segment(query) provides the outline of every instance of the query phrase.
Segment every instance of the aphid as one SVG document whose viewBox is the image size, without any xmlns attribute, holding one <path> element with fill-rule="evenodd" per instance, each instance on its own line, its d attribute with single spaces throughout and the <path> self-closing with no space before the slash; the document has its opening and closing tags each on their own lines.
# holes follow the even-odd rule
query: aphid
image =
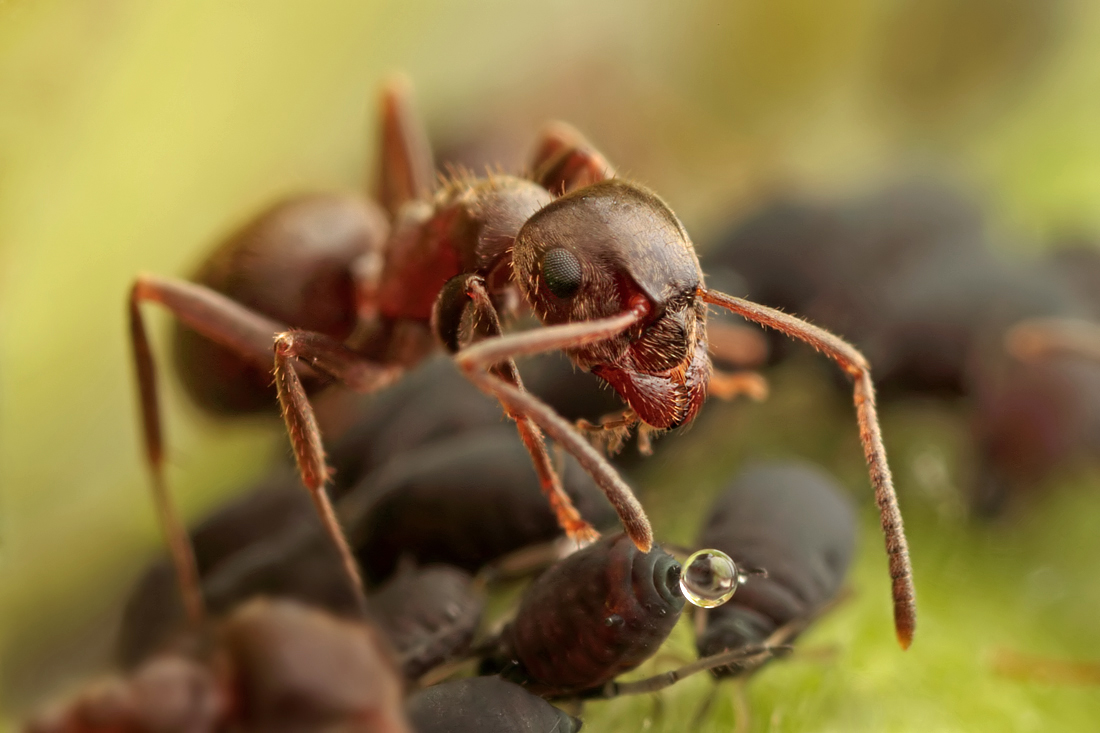
<svg viewBox="0 0 1100 733">
<path fill-rule="evenodd" d="M 372 618 L 386 634 L 397 653 L 406 679 L 416 680 L 428 671 L 461 654 L 468 648 L 480 624 L 485 602 L 482 592 L 474 587 L 472 577 L 460 569 L 444 565 L 430 565 L 418 568 L 407 566 L 370 597 Z"/>
<path fill-rule="evenodd" d="M 390 576 L 404 559 L 420 564 L 443 563 L 474 571 L 520 548 L 553 540 L 562 533 L 541 493 L 527 453 L 514 432 L 498 422 L 490 427 L 432 441 L 397 455 L 369 474 L 338 501 L 336 508 L 368 580 L 378 584 Z M 320 522 L 310 510 L 308 499 L 295 485 L 297 478 L 282 472 L 262 482 L 260 488 L 201 523 L 192 534 L 207 606 L 221 613 L 257 594 L 290 597 L 344 614 L 355 613 L 355 599 L 339 571 L 339 557 L 324 537 Z M 129 667 L 142 660 L 177 630 L 182 614 L 169 563 L 156 564 L 139 583 L 127 604 L 119 638 L 119 658 Z M 563 462 L 563 483 L 585 517 L 600 527 L 614 522 L 614 513 L 592 480 L 570 456 Z M 267 531 L 260 532 L 255 525 L 270 519 Z"/>
<path fill-rule="evenodd" d="M 711 304 L 809 343 L 835 361 L 854 382 L 854 398 L 861 436 L 886 535 L 899 642 L 907 648 L 915 627 L 914 593 L 907 548 L 874 405 L 874 390 L 866 359 L 848 343 L 793 316 L 706 288 L 689 236 L 668 206 L 647 189 L 615 178 L 603 157 L 572 129 L 560 125 L 547 129 L 536 151 L 531 181 L 502 174 L 483 178 L 457 176 L 431 195 L 430 160 L 421 130 L 411 122 L 402 90 L 390 87 L 384 104 L 381 200 L 393 221 L 386 243 L 357 261 L 354 306 L 360 321 L 346 343 L 321 333 L 295 330 L 203 285 L 149 275 L 138 276 L 131 291 L 130 313 L 148 459 L 192 619 L 202 616 L 193 566 L 178 519 L 168 514 L 155 370 L 139 307 L 146 301 L 160 302 L 189 327 L 258 365 L 269 359 L 274 344 L 274 374 L 280 402 L 301 475 L 343 560 L 351 587 L 363 594 L 357 568 L 323 487 L 329 477 L 320 433 L 298 371 L 325 374 L 364 392 L 379 388 L 423 356 L 433 333 L 452 353 L 463 373 L 479 388 L 498 399 L 517 426 L 559 523 L 572 537 L 583 541 L 597 536 L 563 490 L 545 445 L 543 431 L 577 459 L 608 497 L 633 542 L 644 551 L 652 546 L 652 532 L 641 505 L 613 468 L 567 422 L 523 389 L 513 358 L 558 350 L 611 385 L 630 409 L 607 428 L 636 423 L 660 431 L 691 423 L 708 393 L 735 391 L 711 366 L 707 334 L 706 311 Z M 504 336 L 500 316 L 510 316 L 521 305 L 535 314 L 545 327 Z"/>
<path fill-rule="evenodd" d="M 580 721 L 516 684 L 496 677 L 487 676 L 448 681 L 417 692 L 408 699 L 407 710 L 409 720 L 418 733 L 514 733 L 520 731 L 527 733 L 574 733 L 582 728 Z"/>
<path fill-rule="evenodd" d="M 809 622 L 840 590 L 854 551 L 857 531 L 856 516 L 849 500 L 833 479 L 811 464 L 789 463 L 758 464 L 743 470 L 718 497 L 699 536 L 698 546 L 719 549 L 731 556 L 739 566 L 765 568 L 768 577 L 756 578 L 739 589 L 727 604 L 703 611 L 696 639 L 701 657 L 761 644 L 782 627 Z M 789 634 L 784 641 L 792 641 L 797 634 Z"/>
<path fill-rule="evenodd" d="M 973 509 L 984 516 L 1001 512 L 1012 500 L 1036 491 L 1050 475 L 1081 460 L 1095 460 L 1100 454 L 1100 327 L 1086 321 L 1063 319 L 1030 319 L 1014 326 L 1006 335 L 1006 345 L 1011 357 L 992 351 L 983 365 L 982 373 L 985 378 L 975 383 L 972 399 L 971 427 L 979 459 L 978 476 L 971 499 Z"/>
<path fill-rule="evenodd" d="M 622 684 L 613 682 L 617 676 L 638 666 L 656 652 L 678 621 L 685 603 L 679 562 L 658 547 L 643 554 L 626 535 L 610 536 L 565 558 L 538 577 L 524 593 L 514 619 L 486 647 L 482 670 L 496 672 L 544 697 L 612 696 L 626 692 L 650 692 L 669 685 L 688 674 L 729 663 L 733 657 L 724 655 L 637 682 Z M 733 653 L 737 659 L 774 652 L 768 646 L 760 645 Z"/>
<path fill-rule="evenodd" d="M 203 596 L 210 611 L 224 613 L 257 596 L 291 599 L 346 616 L 354 617 L 361 611 L 340 568 L 340 559 L 325 536 L 317 519 L 305 511 L 296 525 L 284 527 L 281 532 L 260 539 L 224 557 L 203 578 Z M 408 679 L 414 679 L 434 666 L 462 653 L 477 630 L 484 604 L 483 592 L 468 573 L 452 566 L 434 565 L 418 568 L 406 563 L 391 580 L 367 596 L 367 617 L 383 632 Z M 118 658 L 125 668 L 135 667 L 157 650 L 173 644 L 181 636 L 181 609 L 170 586 L 170 567 L 163 564 L 155 566 L 128 601 L 118 639 Z"/>
<path fill-rule="evenodd" d="M 255 600 L 237 609 L 219 624 L 209 652 L 193 654 L 170 652 L 152 658 L 127 678 L 112 678 L 88 689 L 73 702 L 42 714 L 25 728 L 32 733 L 90 733 L 94 732 L 160 733 L 167 731 L 198 733 L 233 730 L 257 730 L 292 733 L 346 729 L 378 733 L 410 733 L 403 707 L 403 684 L 378 633 L 362 623 L 339 619 L 294 602 Z"/>
<path fill-rule="evenodd" d="M 891 188 L 849 203 L 810 203 L 787 200 L 776 202 L 736 226 L 704 254 L 703 263 L 707 272 L 733 270 L 743 277 L 751 298 L 801 315 L 855 341 L 875 365 L 878 385 L 882 393 L 962 393 L 970 387 L 968 370 L 974 351 L 1023 316 L 1065 312 L 1080 305 L 1065 293 L 1059 280 L 1036 266 L 1016 266 L 996 254 L 985 231 L 980 210 L 953 193 L 926 185 L 911 184 Z"/>
<path fill-rule="evenodd" d="M 388 576 L 403 556 L 420 563 L 443 562 L 474 571 L 503 556 L 524 547 L 553 540 L 562 533 L 543 497 L 525 448 L 504 425 L 444 439 L 398 457 L 367 477 L 347 498 L 348 512 L 345 527 L 366 576 L 376 582 Z M 588 474 L 570 457 L 563 464 L 562 483 L 583 517 L 600 527 L 614 522 L 614 514 Z"/>
</svg>

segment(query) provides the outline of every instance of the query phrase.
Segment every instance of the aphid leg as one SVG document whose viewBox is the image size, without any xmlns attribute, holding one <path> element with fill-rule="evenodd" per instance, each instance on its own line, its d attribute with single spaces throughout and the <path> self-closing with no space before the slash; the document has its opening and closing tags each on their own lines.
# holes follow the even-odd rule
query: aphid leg
<svg viewBox="0 0 1100 733">
<path fill-rule="evenodd" d="M 336 378 L 357 391 L 368 392 L 381 388 L 393 381 L 400 372 L 396 369 L 379 367 L 357 355 L 337 341 L 323 334 L 303 331 L 285 331 L 274 336 L 275 367 L 273 371 L 281 409 L 301 477 L 310 494 L 327 534 L 339 553 L 349 582 L 362 611 L 366 612 L 367 603 L 362 578 L 355 558 L 325 488 L 329 476 L 321 435 L 314 413 L 292 360 L 301 360 Z"/>
<path fill-rule="evenodd" d="M 729 400 L 741 395 L 744 395 L 755 401 L 762 401 L 767 398 L 769 391 L 768 384 L 764 377 L 755 372 L 749 371 L 725 372 L 715 369 L 710 376 L 707 389 L 709 394 L 724 400 Z"/>
<path fill-rule="evenodd" d="M 777 330 L 792 338 L 804 341 L 836 362 L 854 380 L 854 398 L 861 442 L 869 469 L 886 543 L 892 587 L 896 635 L 902 648 L 908 648 L 911 643 L 916 623 L 915 593 L 906 537 L 881 434 L 875 406 L 874 388 L 866 360 L 858 350 L 835 335 L 795 317 L 774 309 L 721 293 L 704 289 L 699 292 L 705 302 L 725 308 L 749 320 Z"/>
<path fill-rule="evenodd" d="M 694 730 L 700 729 L 708 717 L 717 693 L 718 685 L 711 685 L 707 693 L 692 719 L 692 723 L 689 729 Z M 737 721 L 735 718 L 735 726 Z"/>
<path fill-rule="evenodd" d="M 708 351 L 714 359 L 733 366 L 744 367 L 755 367 L 763 365 L 767 359 L 769 350 L 767 340 L 759 330 L 753 327 L 710 320 L 707 324 Z"/>
<path fill-rule="evenodd" d="M 1026 362 L 1052 355 L 1066 355 L 1082 357 L 1100 362 L 1100 324 L 1078 319 L 1046 318 L 1037 318 L 1023 321 L 1012 327 L 1005 336 L 1005 348 L 1019 360 Z"/>
<path fill-rule="evenodd" d="M 609 698 L 625 695 L 657 692 L 670 686 L 689 676 L 702 671 L 727 667 L 735 667 L 740 671 L 748 671 L 756 668 L 772 658 L 790 650 L 790 646 L 761 644 L 708 656 L 674 670 L 631 682 L 620 683 L 613 680 L 594 692 L 593 696 Z"/>
<path fill-rule="evenodd" d="M 394 76 L 383 86 L 381 110 L 381 145 L 376 198 L 393 218 L 404 202 L 429 197 L 434 187 L 435 178 L 433 157 L 427 134 L 413 108 L 411 86 L 404 76 Z"/>
<path fill-rule="evenodd" d="M 615 171 L 607 160 L 584 137 L 581 133 L 567 123 L 555 121 L 547 124 L 541 132 L 532 163 L 532 179 L 558 197 L 573 190 L 614 177 Z"/>
<path fill-rule="evenodd" d="M 646 553 L 651 547 L 653 540 L 651 527 L 644 511 L 630 489 L 610 465 L 568 422 L 542 401 L 502 379 L 491 371 L 494 365 L 513 357 L 584 345 L 606 339 L 620 333 L 644 318 L 647 310 L 643 304 L 617 316 L 599 320 L 551 326 L 484 340 L 456 352 L 455 360 L 472 382 L 486 393 L 496 397 L 509 412 L 527 417 L 572 454 L 602 489 L 619 516 L 627 533 L 639 549 Z"/>
<path fill-rule="evenodd" d="M 478 333 L 497 339 L 502 333 L 499 317 L 481 277 L 476 275 L 459 275 L 448 282 L 441 292 L 433 318 L 433 328 L 452 352 L 459 351 L 462 314 L 467 303 L 473 306 L 474 327 Z M 598 532 L 582 517 L 565 491 L 548 452 L 542 432 L 528 417 L 505 406 L 505 411 L 515 422 L 520 436 L 531 458 L 543 491 L 560 525 L 570 537 L 579 543 L 588 543 L 598 538 Z M 520 390 L 525 390 L 513 358 L 505 358 L 489 366 L 495 375 Z"/>
<path fill-rule="evenodd" d="M 748 733 L 751 727 L 751 708 L 748 697 L 746 687 L 746 680 L 744 678 L 733 681 L 733 705 L 735 716 L 735 724 L 734 733 Z"/>
</svg>

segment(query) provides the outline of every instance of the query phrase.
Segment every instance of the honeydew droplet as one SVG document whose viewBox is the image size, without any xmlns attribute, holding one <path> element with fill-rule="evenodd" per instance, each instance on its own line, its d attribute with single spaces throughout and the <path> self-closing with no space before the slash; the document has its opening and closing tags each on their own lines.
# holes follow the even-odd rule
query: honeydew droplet
<svg viewBox="0 0 1100 733">
<path fill-rule="evenodd" d="M 692 554 L 684 564 L 680 580 L 680 588 L 685 598 L 694 605 L 704 608 L 711 608 L 721 605 L 730 599 L 746 577 L 731 558 L 726 554 L 716 549 L 705 549 Z"/>
</svg>

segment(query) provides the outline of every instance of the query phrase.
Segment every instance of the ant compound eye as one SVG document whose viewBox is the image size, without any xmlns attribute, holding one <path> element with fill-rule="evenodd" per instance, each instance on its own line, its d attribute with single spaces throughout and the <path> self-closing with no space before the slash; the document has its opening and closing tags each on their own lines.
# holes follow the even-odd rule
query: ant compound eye
<svg viewBox="0 0 1100 733">
<path fill-rule="evenodd" d="M 745 581 L 747 576 L 728 555 L 716 549 L 705 549 L 692 554 L 684 564 L 680 580 L 681 591 L 686 599 L 695 605 L 704 608 L 712 608 L 723 604 L 731 598 L 741 583 Z"/>
<path fill-rule="evenodd" d="M 552 294 L 559 298 L 568 298 L 574 295 L 580 288 L 582 284 L 583 274 L 580 262 L 576 256 L 567 249 L 557 248 L 547 251 L 542 257 L 542 273 L 547 286 Z"/>
</svg>

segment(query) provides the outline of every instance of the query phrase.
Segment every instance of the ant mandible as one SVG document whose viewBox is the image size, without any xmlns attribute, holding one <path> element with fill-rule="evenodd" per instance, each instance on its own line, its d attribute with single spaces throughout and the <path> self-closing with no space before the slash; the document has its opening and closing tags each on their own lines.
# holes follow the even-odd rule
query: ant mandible
<svg viewBox="0 0 1100 733">
<path fill-rule="evenodd" d="M 190 618 L 198 623 L 204 610 L 185 530 L 168 497 L 154 365 L 139 306 L 147 300 L 162 304 L 183 324 L 255 367 L 273 369 L 278 398 L 302 479 L 343 559 L 348 579 L 360 599 L 364 599 L 359 571 L 324 488 L 328 475 L 320 431 L 302 381 L 325 375 L 365 393 L 391 382 L 432 348 L 432 334 L 445 345 L 464 374 L 480 389 L 498 399 L 516 425 L 559 523 L 571 537 L 584 542 L 597 536 L 565 494 L 545 446 L 544 433 L 576 457 L 610 499 L 632 541 L 645 552 L 653 545 L 651 528 L 642 507 L 615 470 L 574 427 L 524 388 L 513 358 L 556 350 L 609 383 L 628 405 L 626 415 L 597 427 L 615 431 L 625 424 L 665 430 L 691 423 L 710 392 L 736 392 L 739 376 L 715 373 L 708 352 L 706 310 L 711 304 L 807 343 L 837 363 L 853 380 L 859 432 L 885 534 L 899 643 L 908 648 L 915 628 L 915 599 L 907 545 L 876 413 L 873 386 L 866 358 L 845 341 L 794 316 L 707 288 L 690 237 L 671 209 L 650 190 L 615 177 L 610 164 L 572 127 L 558 123 L 543 131 L 529 177 L 454 175 L 435 191 L 433 161 L 425 133 L 413 116 L 406 85 L 398 81 L 384 87 L 378 198 L 389 218 L 388 235 L 369 201 L 335 203 L 339 196 L 276 207 L 257 218 L 257 228 L 276 218 L 264 237 L 229 241 L 210 258 L 242 278 L 249 259 L 232 255 L 251 246 L 253 259 L 306 256 L 293 249 L 295 225 L 321 243 L 361 231 L 361 249 L 349 269 L 355 288 L 316 292 L 301 300 L 300 309 L 324 307 L 350 313 L 357 324 L 348 336 L 291 328 L 309 320 L 304 312 L 281 316 L 243 305 L 217 287 L 147 274 L 137 277 L 128 300 L 147 454 L 158 508 Z M 513 316 L 522 304 L 535 313 L 544 327 L 504 335 L 500 316 Z"/>
</svg>

